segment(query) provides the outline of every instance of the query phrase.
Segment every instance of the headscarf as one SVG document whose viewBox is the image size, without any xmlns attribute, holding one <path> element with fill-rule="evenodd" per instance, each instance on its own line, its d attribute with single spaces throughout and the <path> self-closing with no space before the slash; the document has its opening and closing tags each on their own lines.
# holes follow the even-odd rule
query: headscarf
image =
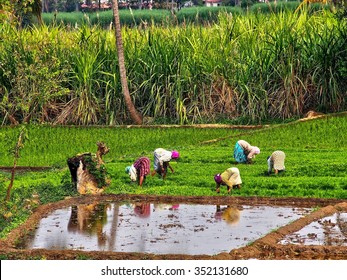
<svg viewBox="0 0 347 280">
<path fill-rule="evenodd" d="M 260 153 L 260 149 L 258 147 L 254 146 L 253 146 L 252 150 L 254 151 L 254 155 L 255 153 L 256 155 Z"/>
<path fill-rule="evenodd" d="M 137 173 L 136 169 L 132 164 L 131 166 L 127 166 L 125 170 L 126 173 L 129 174 L 131 181 L 136 181 L 137 179 Z"/>
<path fill-rule="evenodd" d="M 216 174 L 214 177 L 214 179 L 217 184 L 221 184 L 222 182 L 222 178 L 220 174 Z"/>
<path fill-rule="evenodd" d="M 175 150 L 173 150 L 171 156 L 172 159 L 176 159 L 179 158 L 179 152 Z"/>
</svg>

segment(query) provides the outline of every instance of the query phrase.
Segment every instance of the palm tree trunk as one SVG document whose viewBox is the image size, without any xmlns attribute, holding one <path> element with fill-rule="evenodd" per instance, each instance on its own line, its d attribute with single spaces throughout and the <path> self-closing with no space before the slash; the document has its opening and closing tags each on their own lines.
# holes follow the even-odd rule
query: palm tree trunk
<svg viewBox="0 0 347 280">
<path fill-rule="evenodd" d="M 42 7 L 43 9 L 42 1 L 40 0 L 36 0 L 31 4 L 32 6 L 32 11 L 33 15 L 37 17 L 39 25 L 43 25 L 42 16 Z"/>
<path fill-rule="evenodd" d="M 129 91 L 127 80 L 125 64 L 124 56 L 124 52 L 121 33 L 121 29 L 119 16 L 118 1 L 116 0 L 112 0 L 115 28 L 116 42 L 118 58 L 119 68 L 122 88 L 123 94 L 125 101 L 126 106 L 129 112 L 131 118 L 134 123 L 139 125 L 142 124 L 142 117 L 140 113 L 136 109 L 132 101 Z"/>
</svg>

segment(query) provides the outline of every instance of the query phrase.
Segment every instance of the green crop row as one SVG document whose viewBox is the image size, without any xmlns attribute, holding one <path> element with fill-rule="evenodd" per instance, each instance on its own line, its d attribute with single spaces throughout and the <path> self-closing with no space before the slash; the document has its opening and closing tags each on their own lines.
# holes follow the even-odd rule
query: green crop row
<svg viewBox="0 0 347 280">
<path fill-rule="evenodd" d="M 62 166 L 66 164 L 66 159 L 78 153 L 85 152 L 96 152 L 97 147 L 96 143 L 103 140 L 110 149 L 110 151 L 106 158 L 108 162 L 119 161 L 128 156 L 132 157 L 146 153 L 152 153 L 156 147 L 161 146 L 168 148 L 183 149 L 205 140 L 227 137 L 233 134 L 240 133 L 240 130 L 233 130 L 226 128 L 213 129 L 193 128 L 186 127 L 178 128 L 145 128 L 133 127 L 129 128 L 119 127 L 79 127 L 43 126 L 27 125 L 26 129 L 28 133 L 28 139 L 22 152 L 18 164 L 22 166 Z M 17 140 L 21 127 L 0 127 L 0 166 L 11 166 L 13 160 L 8 152 L 9 148 L 13 148 Z"/>
</svg>

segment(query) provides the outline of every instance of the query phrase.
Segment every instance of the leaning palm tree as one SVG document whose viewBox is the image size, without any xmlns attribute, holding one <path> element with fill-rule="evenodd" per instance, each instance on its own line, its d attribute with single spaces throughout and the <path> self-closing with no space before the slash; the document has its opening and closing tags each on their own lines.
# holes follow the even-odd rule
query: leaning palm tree
<svg viewBox="0 0 347 280">
<path fill-rule="evenodd" d="M 140 113 L 136 109 L 132 101 L 129 91 L 127 80 L 125 64 L 124 56 L 124 52 L 121 33 L 121 28 L 119 16 L 118 1 L 116 0 L 112 0 L 115 29 L 116 42 L 118 58 L 119 67 L 121 83 L 122 87 L 123 94 L 126 106 L 129 112 L 130 116 L 132 120 L 135 124 L 142 124 L 142 117 Z"/>
</svg>

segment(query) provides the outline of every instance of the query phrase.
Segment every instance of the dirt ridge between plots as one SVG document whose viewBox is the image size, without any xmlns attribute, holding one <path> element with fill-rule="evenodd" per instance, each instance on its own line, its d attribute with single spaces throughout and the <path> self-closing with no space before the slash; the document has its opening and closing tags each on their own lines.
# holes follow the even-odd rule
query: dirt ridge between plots
<svg viewBox="0 0 347 280">
<path fill-rule="evenodd" d="M 20 172 L 18 173 L 25 172 L 31 172 L 42 171 L 52 169 L 52 167 L 50 166 L 16 166 L 15 168 L 15 172 Z M 0 166 L 0 171 L 11 172 L 13 169 L 13 167 L 9 166 Z"/>
<path fill-rule="evenodd" d="M 10 232 L 6 239 L 0 240 L 0 257 L 10 259 L 59 259 L 63 260 L 82 259 L 112 259 L 117 260 L 164 259 L 181 260 L 188 259 L 192 260 L 203 259 L 227 260 L 230 259 L 283 259 L 347 259 L 347 247 L 341 246 L 320 246 L 288 245 L 279 245 L 278 242 L 285 236 L 299 230 L 313 221 L 340 211 L 347 211 L 347 202 L 345 200 L 310 198 L 299 198 L 289 197 L 285 198 L 263 197 L 212 196 L 208 197 L 196 196 L 167 196 L 145 195 L 127 195 L 101 194 L 99 195 L 88 195 L 76 197 L 70 197 L 58 202 L 42 205 L 36 208 L 26 222 Z M 238 205 L 242 204 L 253 205 L 289 206 L 298 207 L 309 207 L 318 209 L 310 214 L 274 231 L 263 237 L 258 239 L 251 244 L 241 248 L 232 250 L 228 253 L 221 253 L 213 256 L 205 255 L 186 255 L 174 254 L 158 255 L 146 253 L 133 253 L 97 251 L 89 252 L 77 250 L 57 250 L 35 249 L 17 249 L 16 245 L 19 239 L 35 228 L 41 218 L 55 210 L 64 207 L 68 207 L 77 204 L 86 204 L 98 202 L 116 202 L 125 201 L 137 202 L 135 201 L 158 203 L 194 203 L 205 204 Z"/>
</svg>

